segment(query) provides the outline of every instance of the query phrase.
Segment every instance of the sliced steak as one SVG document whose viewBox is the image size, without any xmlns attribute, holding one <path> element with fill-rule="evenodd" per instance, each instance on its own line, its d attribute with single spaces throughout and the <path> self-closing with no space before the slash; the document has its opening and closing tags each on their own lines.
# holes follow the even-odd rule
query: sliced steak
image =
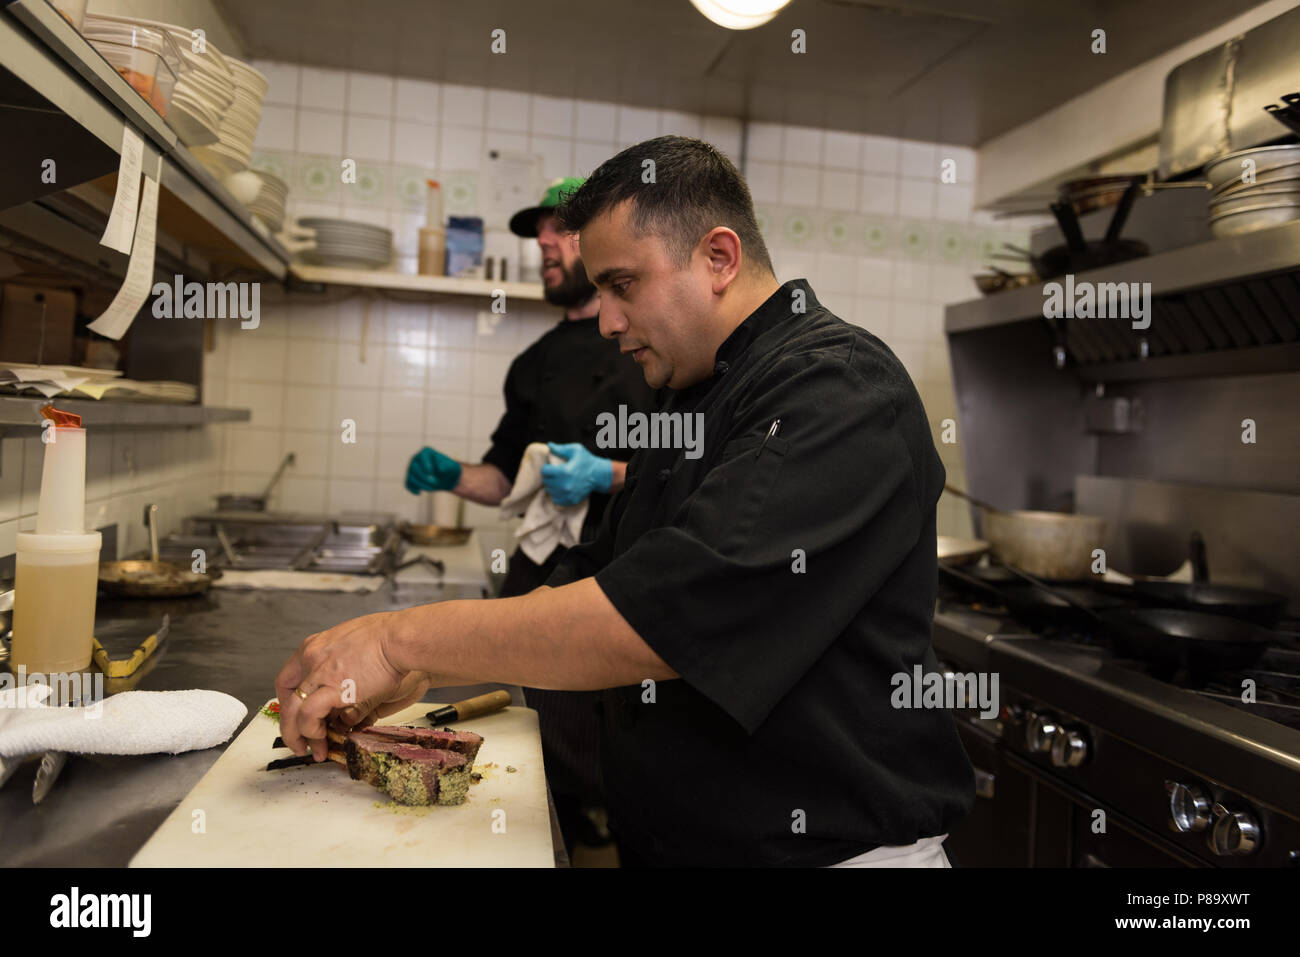
<svg viewBox="0 0 1300 957">
<path fill-rule="evenodd" d="M 383 788 L 385 779 L 380 758 L 390 754 L 395 748 L 402 747 L 401 743 L 363 732 L 354 732 L 346 736 L 344 744 L 346 763 L 349 774 L 353 779 L 365 781 L 377 787 Z"/>
<path fill-rule="evenodd" d="M 410 805 L 459 804 L 464 802 L 470 784 L 469 765 L 464 754 L 392 740 L 389 736 L 362 731 L 348 734 L 345 745 L 346 764 L 351 777 L 371 784 L 385 791 L 397 802 Z"/>
<path fill-rule="evenodd" d="M 408 805 L 459 804 L 464 802 L 470 782 L 465 756 L 448 751 L 411 745 L 398 745 L 387 759 L 387 778 L 385 790 L 399 803 Z"/>
<path fill-rule="evenodd" d="M 402 726 L 372 726 L 359 733 L 374 735 L 387 740 L 454 752 L 465 755 L 467 765 L 473 765 L 483 740 L 482 736 L 472 732 L 460 731 L 444 731 L 425 728 Z"/>
</svg>

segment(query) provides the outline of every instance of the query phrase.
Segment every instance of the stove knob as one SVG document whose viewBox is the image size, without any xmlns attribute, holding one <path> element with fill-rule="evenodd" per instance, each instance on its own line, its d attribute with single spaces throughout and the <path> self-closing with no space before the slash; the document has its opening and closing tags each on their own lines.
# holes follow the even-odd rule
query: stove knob
<svg viewBox="0 0 1300 957">
<path fill-rule="evenodd" d="M 1088 742 L 1080 730 L 1068 730 L 1062 729 L 1053 739 L 1051 745 L 1051 763 L 1057 767 L 1078 767 L 1083 763 L 1088 754 Z"/>
<path fill-rule="evenodd" d="M 1049 715 L 1040 715 L 1030 711 L 1026 716 L 1026 746 L 1030 753 L 1042 753 L 1050 751 L 1053 739 L 1061 729 L 1054 718 Z"/>
<path fill-rule="evenodd" d="M 1212 851 L 1221 856 L 1242 856 L 1251 854 L 1257 849 L 1261 839 L 1261 833 L 1254 819 L 1246 812 L 1231 812 L 1221 804 L 1214 804 L 1212 812 L 1216 820 L 1208 837 L 1208 843 Z"/>
<path fill-rule="evenodd" d="M 1203 830 L 1210 824 L 1210 801 L 1204 791 L 1197 785 L 1186 785 L 1171 781 L 1166 781 L 1166 788 L 1169 795 L 1170 821 L 1172 828 L 1180 832 L 1198 832 Z"/>
</svg>

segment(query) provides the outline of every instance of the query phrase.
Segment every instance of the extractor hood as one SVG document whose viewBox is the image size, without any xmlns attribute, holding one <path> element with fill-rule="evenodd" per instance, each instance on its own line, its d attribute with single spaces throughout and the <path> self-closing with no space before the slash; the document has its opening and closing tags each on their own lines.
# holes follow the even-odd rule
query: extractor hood
<svg viewBox="0 0 1300 957">
<path fill-rule="evenodd" d="M 1175 178 L 1196 170 L 1219 155 L 1295 137 L 1263 108 L 1279 101 L 1283 94 L 1300 92 L 1300 6 L 1175 67 L 1166 79 L 1159 157 L 1160 179 Z"/>
</svg>

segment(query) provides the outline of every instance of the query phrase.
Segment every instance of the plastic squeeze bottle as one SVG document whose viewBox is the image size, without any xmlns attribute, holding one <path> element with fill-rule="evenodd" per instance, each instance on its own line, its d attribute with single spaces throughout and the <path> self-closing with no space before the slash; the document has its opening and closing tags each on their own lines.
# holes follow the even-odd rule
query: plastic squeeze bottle
<svg viewBox="0 0 1300 957">
<path fill-rule="evenodd" d="M 35 532 L 17 533 L 16 566 L 11 669 L 25 666 L 28 673 L 58 674 L 86 670 L 91 659 L 101 533 L 84 531 L 86 435 L 79 416 L 46 406 L 41 413 L 55 424 L 45 428 L 43 470 Z"/>
<path fill-rule="evenodd" d="M 426 227 L 419 229 L 417 269 L 418 273 L 424 275 L 443 275 L 445 271 L 445 256 L 446 232 L 442 216 L 442 196 L 439 182 L 430 179 L 426 181 L 428 188 L 426 219 Z"/>
</svg>

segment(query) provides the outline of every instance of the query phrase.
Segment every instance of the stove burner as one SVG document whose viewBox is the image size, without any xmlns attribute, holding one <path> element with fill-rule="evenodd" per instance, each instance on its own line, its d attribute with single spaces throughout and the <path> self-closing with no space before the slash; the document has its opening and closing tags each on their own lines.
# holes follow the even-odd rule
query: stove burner
<svg viewBox="0 0 1300 957">
<path fill-rule="evenodd" d="M 1278 643 L 1270 646 L 1261 659 L 1249 669 L 1193 670 L 1171 663 L 1158 663 L 1123 654 L 1114 637 L 1099 623 L 1058 600 L 1052 606 L 1032 608 L 1027 615 L 1013 594 L 1002 595 L 941 575 L 940 606 L 964 608 L 1006 621 L 1006 632 L 1025 632 L 1102 656 L 1111 663 L 1170 684 L 1197 695 L 1300 730 L 1300 640 L 1295 619 L 1284 620 L 1277 631 Z M 1072 585 L 1068 589 L 1072 596 L 1089 594 L 1088 586 Z M 1091 592 L 1099 608 L 1114 598 Z"/>
</svg>

